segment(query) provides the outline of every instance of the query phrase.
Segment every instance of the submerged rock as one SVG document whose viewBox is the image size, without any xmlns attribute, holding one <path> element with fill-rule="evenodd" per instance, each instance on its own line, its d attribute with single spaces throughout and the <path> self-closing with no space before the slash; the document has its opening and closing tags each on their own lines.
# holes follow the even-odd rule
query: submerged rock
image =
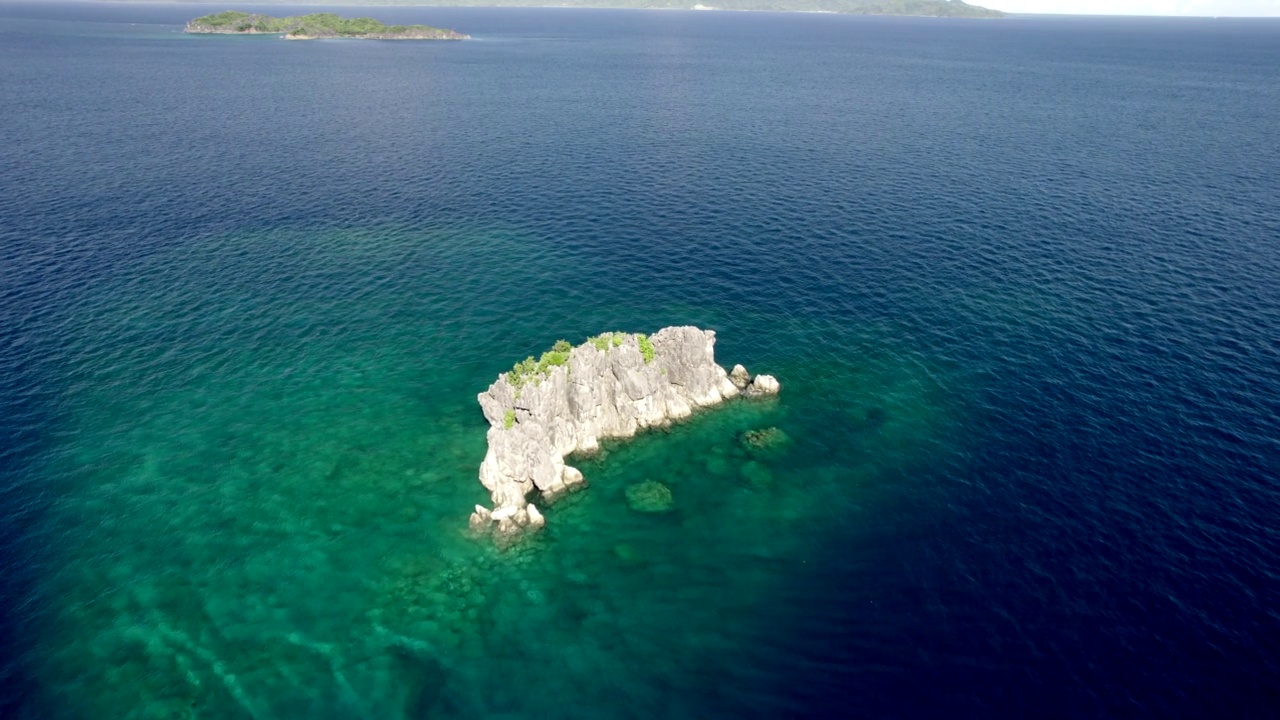
<svg viewBox="0 0 1280 720">
<path fill-rule="evenodd" d="M 774 482 L 773 474 L 767 467 L 756 461 L 752 460 L 747 462 L 742 466 L 741 471 L 743 477 L 746 481 L 748 486 L 756 490 L 766 490 L 772 487 Z"/>
<path fill-rule="evenodd" d="M 744 368 L 735 365 L 733 378 L 714 359 L 715 332 L 690 326 L 667 327 L 652 335 L 607 332 L 575 347 L 561 340 L 538 360 L 530 357 L 502 375 L 477 399 L 489 424 L 488 450 L 479 470 L 480 481 L 489 491 L 494 508 L 487 518 L 479 510 L 471 516 L 472 525 L 481 529 L 495 525 L 500 533 L 512 533 L 531 524 L 531 514 L 524 510 L 531 495 L 538 494 L 548 499 L 584 484 L 582 473 L 564 463 L 566 455 L 598 451 L 602 438 L 627 438 L 646 428 L 663 427 L 692 414 L 695 409 L 712 406 L 739 395 L 745 386 L 747 394 L 775 394 L 779 383 L 770 376 L 758 376 L 752 381 Z"/>
<path fill-rule="evenodd" d="M 629 507 L 637 512 L 654 513 L 668 512 L 674 508 L 674 500 L 670 489 L 661 483 L 651 480 L 647 480 L 627 487 L 625 493 Z"/>
<path fill-rule="evenodd" d="M 791 438 L 778 427 L 769 427 L 760 429 L 749 430 L 740 434 L 738 438 L 738 447 L 745 451 L 745 457 L 752 460 L 775 461 L 787 454 L 792 444 Z"/>
<path fill-rule="evenodd" d="M 780 429 L 776 427 L 766 428 L 746 431 L 740 435 L 739 441 L 749 452 L 780 447 L 789 442 L 790 438 Z"/>
<path fill-rule="evenodd" d="M 712 456 L 705 461 L 705 468 L 708 474 L 715 476 L 730 476 L 733 472 L 733 468 L 729 461 L 725 457 L 719 456 Z"/>
<path fill-rule="evenodd" d="M 634 545 L 627 543 L 618 543 L 613 546 L 612 551 L 614 556 L 626 564 L 634 565 L 643 562 L 643 557 Z"/>
</svg>

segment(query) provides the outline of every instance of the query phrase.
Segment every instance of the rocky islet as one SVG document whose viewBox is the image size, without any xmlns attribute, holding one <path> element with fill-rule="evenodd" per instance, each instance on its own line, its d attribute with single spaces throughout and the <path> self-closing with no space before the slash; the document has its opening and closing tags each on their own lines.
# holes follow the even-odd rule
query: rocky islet
<svg viewBox="0 0 1280 720">
<path fill-rule="evenodd" d="M 732 398 L 774 395 L 781 389 L 777 379 L 768 375 L 753 376 L 740 364 L 728 372 L 714 361 L 715 332 L 691 326 L 666 327 L 651 335 L 607 332 L 575 347 L 561 341 L 538 362 L 530 358 L 502 375 L 477 399 L 490 426 L 487 434 L 488 450 L 479 470 L 480 481 L 490 493 L 493 508 L 477 505 L 468 522 L 473 530 L 508 536 L 546 524 L 544 515 L 528 498 L 535 496 L 548 500 L 586 483 L 580 471 L 564 462 L 568 455 L 598 451 L 602 439 L 631 437 L 645 428 L 662 427 L 691 415 L 696 409 L 714 406 Z"/>
</svg>

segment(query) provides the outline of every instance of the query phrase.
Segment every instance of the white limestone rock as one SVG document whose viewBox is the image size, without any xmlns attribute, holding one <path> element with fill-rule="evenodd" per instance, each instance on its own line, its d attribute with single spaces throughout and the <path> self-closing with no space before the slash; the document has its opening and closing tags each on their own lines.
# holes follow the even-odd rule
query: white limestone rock
<svg viewBox="0 0 1280 720">
<path fill-rule="evenodd" d="M 528 522 L 529 526 L 533 528 L 540 528 L 545 526 L 546 521 L 544 517 L 534 504 L 529 504 L 526 509 L 527 510 Z"/>
<path fill-rule="evenodd" d="M 492 514 L 489 509 L 481 505 L 476 505 L 475 510 L 471 515 L 469 519 L 469 527 L 473 530 L 482 530 L 487 529 L 492 521 Z"/>
<path fill-rule="evenodd" d="M 566 488 L 571 489 L 585 484 L 585 478 L 581 472 L 576 468 L 565 465 L 562 475 L 562 481 Z"/>
<path fill-rule="evenodd" d="M 753 382 L 743 366 L 735 366 L 732 376 L 714 361 L 715 332 L 690 326 L 664 328 L 649 337 L 623 333 L 608 333 L 571 349 L 556 363 L 514 378 L 512 372 L 504 373 L 477 399 L 489 424 L 488 449 L 478 473 L 495 506 L 487 522 L 498 522 L 498 533 L 511 533 L 546 520 L 536 509 L 530 512 L 527 498 L 536 493 L 549 499 L 585 483 L 582 473 L 564 463 L 566 455 L 598 451 L 601 439 L 631 437 L 644 428 L 660 427 L 741 394 L 772 394 L 778 392 L 778 382 L 770 376 L 757 376 Z M 472 514 L 473 524 L 487 520 L 479 511 Z"/>
<path fill-rule="evenodd" d="M 780 385 L 775 377 L 768 375 L 759 375 L 755 377 L 747 391 L 748 395 L 758 396 L 767 395 L 777 395 L 780 391 Z"/>
</svg>

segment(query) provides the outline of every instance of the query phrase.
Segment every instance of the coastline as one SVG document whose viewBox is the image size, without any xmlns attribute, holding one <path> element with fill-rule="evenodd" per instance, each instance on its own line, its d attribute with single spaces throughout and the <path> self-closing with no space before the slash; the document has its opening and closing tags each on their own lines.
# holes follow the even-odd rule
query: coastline
<svg viewBox="0 0 1280 720">
<path fill-rule="evenodd" d="M 950 19 L 1007 19 L 1015 14 L 981 6 L 973 7 L 998 13 L 994 15 L 959 15 L 913 14 L 870 12 L 848 12 L 820 9 L 731 8 L 696 3 L 685 7 L 632 7 L 613 5 L 518 4 L 504 5 L 462 4 L 376 3 L 347 4 L 343 3 L 269 3 L 249 3 L 250 7 L 273 8 L 284 7 L 326 10 L 345 9 L 350 10 L 381 9 L 484 10 L 524 10 L 528 9 L 573 10 L 659 11 L 666 12 L 705 12 L 710 11 L 761 14 L 808 14 L 865 17 L 927 18 Z M 188 2 L 174 2 L 170 0 L 81 0 L 87 4 L 136 5 L 160 6 L 165 5 L 189 7 L 218 6 L 217 0 L 192 0 Z M 1019 17 L 1027 13 L 1017 13 Z"/>
<path fill-rule="evenodd" d="M 397 41 L 432 40 L 457 40 L 472 39 L 471 35 L 464 35 L 456 38 L 450 37 L 437 38 L 427 37 L 397 37 L 375 36 L 327 36 L 305 35 L 293 35 L 286 33 L 267 33 L 248 32 L 244 33 L 190 33 L 194 34 L 229 34 L 233 35 L 252 34 L 279 34 L 283 40 L 294 40 L 298 41 L 309 40 L 374 40 Z"/>
<path fill-rule="evenodd" d="M 225 11 L 195 18 L 186 23 L 182 32 L 190 34 L 225 35 L 245 35 L 276 34 L 286 39 L 301 40 L 332 38 L 402 40 L 465 40 L 471 37 L 453 30 L 418 24 L 408 25 L 388 25 L 369 17 L 345 18 L 330 12 L 291 16 L 277 17 L 263 13 L 248 13 L 241 11 Z"/>
</svg>

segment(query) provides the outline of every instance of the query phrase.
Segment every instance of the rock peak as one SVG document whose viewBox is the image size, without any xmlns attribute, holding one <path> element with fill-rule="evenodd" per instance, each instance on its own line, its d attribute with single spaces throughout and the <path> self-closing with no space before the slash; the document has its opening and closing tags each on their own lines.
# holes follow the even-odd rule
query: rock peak
<svg viewBox="0 0 1280 720">
<path fill-rule="evenodd" d="M 775 394 L 780 389 L 776 380 L 765 374 L 752 379 L 741 365 L 730 376 L 714 359 L 715 332 L 690 326 L 664 328 L 650 336 L 620 332 L 600 334 L 575 347 L 561 340 L 538 360 L 530 357 L 502 375 L 477 399 L 489 424 L 488 450 L 479 472 L 481 482 L 490 492 L 493 510 L 478 505 L 470 520 L 471 528 L 508 535 L 527 527 L 540 527 L 546 520 L 527 498 L 537 494 L 548 500 L 586 482 L 581 472 L 563 463 L 566 455 L 597 451 L 601 439 L 631 437 L 644 428 L 663 426 L 692 414 L 696 408 L 712 406 L 739 395 Z"/>
</svg>

